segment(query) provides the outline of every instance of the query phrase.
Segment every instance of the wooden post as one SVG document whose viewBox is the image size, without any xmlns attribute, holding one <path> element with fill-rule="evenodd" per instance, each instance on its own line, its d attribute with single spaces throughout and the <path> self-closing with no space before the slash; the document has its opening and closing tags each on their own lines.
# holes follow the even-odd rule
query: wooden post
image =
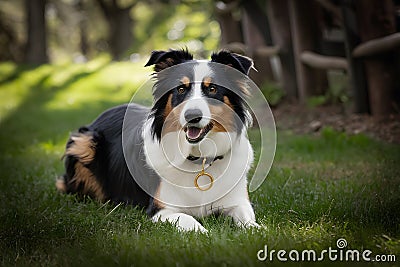
<svg viewBox="0 0 400 267">
<path fill-rule="evenodd" d="M 399 99 L 396 99 L 397 82 L 399 81 L 399 70 L 398 55 L 395 50 L 378 56 L 369 58 L 365 60 L 366 73 L 369 86 L 369 94 L 370 106 L 372 115 L 379 117 L 388 115 L 395 112 L 396 107 L 399 103 Z M 392 0 L 355 0 L 356 11 L 361 41 L 364 42 L 392 34 L 396 31 L 395 18 L 395 12 L 394 5 Z"/>
<path fill-rule="evenodd" d="M 368 113 L 370 112 L 369 108 L 368 91 L 363 63 L 360 59 L 353 58 L 352 53 L 354 48 L 360 43 L 360 39 L 358 35 L 358 30 L 355 13 L 354 7 L 353 0 L 342 0 L 341 6 L 343 22 L 343 27 L 345 38 L 345 44 L 346 56 L 349 63 L 349 79 L 351 90 L 353 95 L 354 103 L 354 112 L 359 113 Z"/>
<path fill-rule="evenodd" d="M 284 90 L 286 93 L 286 97 L 289 101 L 293 101 L 297 99 L 298 95 L 297 94 L 298 91 L 296 81 L 296 71 L 292 45 L 290 23 L 288 7 L 288 0 L 269 0 L 267 3 L 267 9 L 269 21 L 270 22 L 272 39 L 275 46 L 279 47 L 279 56 L 281 64 L 282 70 L 282 82 Z"/>
<path fill-rule="evenodd" d="M 257 48 L 265 46 L 266 42 L 262 33 L 258 29 L 255 23 L 250 19 L 248 11 L 244 10 L 243 9 L 242 20 L 243 37 L 247 49 L 247 53 L 254 61 L 257 72 L 253 71 L 250 74 L 250 76 L 255 83 L 259 86 L 261 86 L 266 82 L 275 80 L 272 69 L 269 56 L 260 55 L 256 53 Z"/>
<path fill-rule="evenodd" d="M 224 2 L 220 1 L 217 2 L 215 7 L 216 13 L 216 17 L 220 25 L 221 31 L 221 46 L 223 47 L 228 44 L 237 42 L 238 43 L 242 43 L 243 41 L 240 23 L 239 21 L 235 20 L 232 14 L 233 10 L 237 8 L 237 4 L 236 1 L 228 0 Z"/>
<path fill-rule="evenodd" d="M 289 8 L 292 34 L 296 71 L 297 83 L 299 91 L 298 93 L 300 102 L 304 103 L 306 99 L 312 96 L 324 94 L 328 85 L 326 70 L 313 69 L 302 63 L 300 58 L 303 51 L 307 50 L 312 51 L 317 51 L 319 41 L 321 37 L 321 32 L 317 20 L 316 3 L 312 0 L 289 0 Z"/>
</svg>

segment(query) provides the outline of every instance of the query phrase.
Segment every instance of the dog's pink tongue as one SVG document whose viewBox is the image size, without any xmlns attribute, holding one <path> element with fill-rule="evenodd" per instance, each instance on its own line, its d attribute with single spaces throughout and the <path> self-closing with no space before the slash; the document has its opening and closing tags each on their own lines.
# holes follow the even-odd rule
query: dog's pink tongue
<svg viewBox="0 0 400 267">
<path fill-rule="evenodd" d="M 188 127 L 187 132 L 187 134 L 186 132 L 188 138 L 192 139 L 196 139 L 200 136 L 201 130 L 200 128 L 194 127 Z"/>
</svg>

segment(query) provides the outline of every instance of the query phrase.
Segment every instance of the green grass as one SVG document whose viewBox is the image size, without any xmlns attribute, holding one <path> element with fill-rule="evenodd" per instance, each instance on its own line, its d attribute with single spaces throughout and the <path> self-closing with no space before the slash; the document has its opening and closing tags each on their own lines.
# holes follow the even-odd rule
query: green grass
<svg viewBox="0 0 400 267">
<path fill-rule="evenodd" d="M 132 207 L 104 204 L 88 199 L 79 202 L 74 196 L 57 194 L 54 186 L 55 178 L 63 172 L 62 154 L 69 132 L 91 121 L 104 109 L 128 101 L 135 90 L 144 82 L 151 71 L 129 63 L 110 63 L 107 59 L 101 58 L 83 65 L 46 65 L 35 68 L 4 63 L 0 65 L 0 265 L 37 266 L 151 266 L 156 265 L 173 266 L 228 266 L 237 265 L 244 266 L 265 265 L 270 263 L 257 261 L 256 253 L 266 245 L 271 249 L 312 249 L 320 251 L 329 247 L 336 248 L 336 239 L 345 238 L 352 249 L 370 249 L 375 254 L 395 254 L 400 259 L 400 147 L 375 141 L 361 135 L 349 136 L 325 128 L 320 137 L 298 136 L 288 132 L 278 132 L 278 143 L 276 157 L 271 171 L 261 188 L 250 195 L 255 207 L 257 219 L 264 227 L 259 230 L 245 230 L 237 228 L 229 219 L 222 217 L 208 217 L 201 222 L 210 230 L 208 235 L 178 232 L 172 225 L 151 223 L 143 212 Z"/>
</svg>

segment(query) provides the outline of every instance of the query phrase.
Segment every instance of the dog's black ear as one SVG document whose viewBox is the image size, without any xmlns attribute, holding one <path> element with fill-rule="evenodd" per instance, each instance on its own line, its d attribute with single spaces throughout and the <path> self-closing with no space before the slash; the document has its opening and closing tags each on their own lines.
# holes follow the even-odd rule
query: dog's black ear
<svg viewBox="0 0 400 267">
<path fill-rule="evenodd" d="M 217 53 L 213 53 L 211 57 L 211 61 L 227 65 L 232 67 L 238 70 L 247 75 L 252 67 L 253 67 L 253 61 L 251 58 L 241 55 L 227 51 L 224 51 L 224 50 Z"/>
<path fill-rule="evenodd" d="M 155 65 L 154 69 L 157 73 L 158 72 L 167 68 L 171 66 L 179 64 L 193 59 L 193 55 L 188 52 L 187 50 L 183 49 L 184 50 L 180 50 L 158 51 L 153 51 L 148 62 L 146 63 L 145 67 L 153 65 Z"/>
</svg>

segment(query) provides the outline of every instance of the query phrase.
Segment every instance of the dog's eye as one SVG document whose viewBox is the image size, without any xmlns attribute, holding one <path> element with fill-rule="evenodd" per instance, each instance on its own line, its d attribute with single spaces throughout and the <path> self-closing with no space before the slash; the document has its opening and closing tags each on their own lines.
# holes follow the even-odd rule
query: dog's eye
<svg viewBox="0 0 400 267">
<path fill-rule="evenodd" d="M 185 88 L 181 86 L 180 88 L 179 86 L 177 90 L 179 94 L 181 94 L 185 93 L 186 89 Z"/>
<path fill-rule="evenodd" d="M 212 85 L 212 86 L 209 87 L 209 93 L 214 94 L 217 92 L 217 88 L 216 87 Z"/>
</svg>

